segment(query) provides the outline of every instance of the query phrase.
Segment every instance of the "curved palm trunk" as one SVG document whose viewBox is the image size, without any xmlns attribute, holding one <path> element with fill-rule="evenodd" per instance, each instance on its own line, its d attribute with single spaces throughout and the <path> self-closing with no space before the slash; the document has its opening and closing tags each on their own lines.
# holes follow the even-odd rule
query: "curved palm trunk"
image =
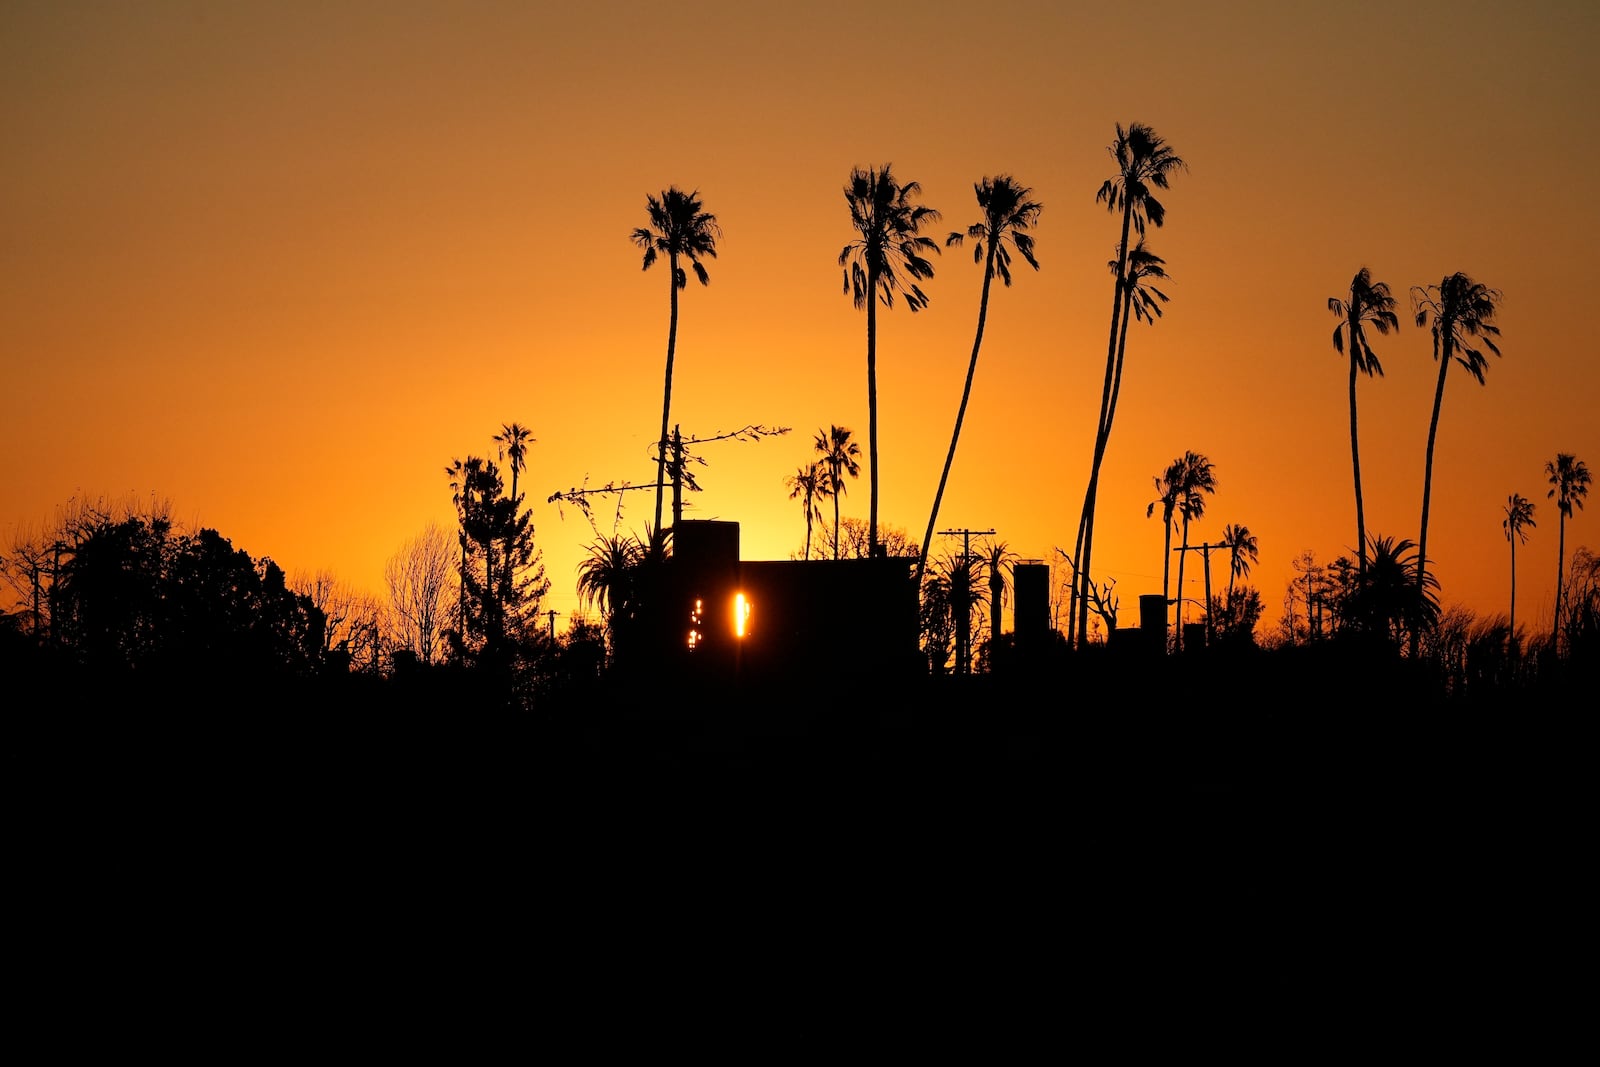
<svg viewBox="0 0 1600 1067">
<path fill-rule="evenodd" d="M 1364 575 L 1367 568 L 1363 494 L 1358 442 L 1357 389 L 1357 362 L 1356 343 L 1359 325 L 1355 299 L 1352 293 L 1351 308 L 1348 318 L 1349 324 L 1347 330 L 1350 340 L 1348 393 L 1349 397 L 1350 429 L 1357 528 L 1358 575 Z"/>
<path fill-rule="evenodd" d="M 1516 572 L 1515 551 L 1516 533 L 1513 529 L 1508 539 L 1511 547 L 1511 581 L 1510 604 L 1510 618 L 1509 629 L 1511 642 L 1515 645 L 1515 609 L 1516 587 Z"/>
<path fill-rule="evenodd" d="M 1431 482 L 1437 429 L 1446 379 L 1453 350 L 1450 331 L 1441 329 L 1441 368 L 1437 382 L 1426 452 L 1425 477 L 1417 557 L 1416 602 L 1420 609 L 1425 589 L 1424 583 L 1427 560 L 1426 550 L 1431 497 Z M 1420 613 L 1412 626 L 1409 648 L 1410 655 L 1414 660 L 1420 652 Z"/>
<path fill-rule="evenodd" d="M 943 495 L 956 452 L 959 438 L 971 392 L 983 337 L 991 288 L 995 255 L 995 242 L 991 239 L 988 245 L 976 332 L 951 441 L 942 471 L 919 556 L 916 572 L 916 585 L 920 588 Z"/>
<path fill-rule="evenodd" d="M 1563 597 L 1564 551 L 1564 531 L 1566 510 L 1558 509 L 1559 514 L 1558 531 L 1558 568 L 1554 617 L 1552 633 L 1552 653 L 1559 650 L 1559 634 Z"/>
<path fill-rule="evenodd" d="M 1177 627 L 1175 643 L 1175 648 L 1181 652 L 1183 648 L 1183 636 L 1184 606 L 1185 602 L 1183 597 L 1185 564 L 1187 556 L 1189 519 L 1185 516 L 1183 521 L 1181 547 L 1178 572 L 1179 590 L 1177 608 Z"/>
<path fill-rule="evenodd" d="M 875 341 L 877 296 L 877 272 L 869 266 L 867 282 L 868 305 L 867 310 L 867 373 L 869 416 L 869 478 L 870 484 L 869 533 L 868 556 L 874 559 L 878 553 L 878 521 L 879 487 L 877 386 Z"/>
<path fill-rule="evenodd" d="M 833 527 L 832 545 L 834 561 L 839 559 L 839 520 L 840 514 L 838 478 L 835 474 L 832 493 L 833 499 L 835 521 Z"/>
<path fill-rule="evenodd" d="M 1001 624 L 1001 609 L 1004 592 L 1004 580 L 997 575 L 991 577 L 990 588 L 990 662 L 990 671 L 993 672 L 995 659 L 998 653 Z"/>
<path fill-rule="evenodd" d="M 1171 520 L 1172 512 L 1170 508 L 1164 510 L 1163 592 L 1163 599 L 1164 621 L 1171 609 L 1168 605 L 1170 600 L 1170 561 L 1172 553 L 1170 548 L 1171 536 Z M 1165 634 L 1162 651 L 1165 652 Z"/>
<path fill-rule="evenodd" d="M 669 268 L 670 318 L 665 370 L 664 397 L 658 452 L 654 530 L 661 530 L 670 409 L 675 353 L 676 330 L 679 316 L 678 277 L 678 256 L 674 253 L 669 256 Z"/>
<path fill-rule="evenodd" d="M 1125 301 L 1128 238 L 1131 226 L 1132 202 L 1125 199 L 1106 366 L 1106 372 L 1092 466 L 1080 523 L 1078 552 L 1079 560 L 1078 578 L 1081 583 L 1078 610 L 1077 640 L 1081 645 L 1087 642 L 1088 605 L 1091 577 L 1093 529 L 1098 479 L 1109 434 L 1119 332 Z"/>
</svg>

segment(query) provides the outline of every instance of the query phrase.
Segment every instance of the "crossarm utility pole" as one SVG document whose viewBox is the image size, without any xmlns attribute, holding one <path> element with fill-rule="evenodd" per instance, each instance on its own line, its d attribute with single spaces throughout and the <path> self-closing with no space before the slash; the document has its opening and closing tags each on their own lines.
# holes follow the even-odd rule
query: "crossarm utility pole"
<svg viewBox="0 0 1600 1067">
<path fill-rule="evenodd" d="M 1211 575 L 1209 553 L 1212 549 L 1222 549 L 1228 547 L 1223 544 L 1202 543 L 1198 545 L 1181 546 L 1171 551 L 1179 553 L 1186 551 L 1201 551 L 1204 567 L 1205 612 L 1206 642 L 1209 647 L 1213 636 L 1213 624 L 1211 606 Z M 1182 649 L 1182 608 L 1183 592 L 1181 588 L 1178 595 L 1180 602 L 1179 619 L 1178 648 Z"/>
<path fill-rule="evenodd" d="M 963 540 L 962 562 L 963 566 L 962 582 L 959 587 L 952 583 L 952 599 L 959 599 L 959 611 L 955 613 L 957 654 L 957 674 L 970 674 L 970 609 L 969 602 L 970 586 L 965 569 L 970 560 L 970 540 L 973 533 L 982 536 L 995 534 L 994 530 L 951 529 L 938 532 L 943 536 L 961 536 Z"/>
</svg>

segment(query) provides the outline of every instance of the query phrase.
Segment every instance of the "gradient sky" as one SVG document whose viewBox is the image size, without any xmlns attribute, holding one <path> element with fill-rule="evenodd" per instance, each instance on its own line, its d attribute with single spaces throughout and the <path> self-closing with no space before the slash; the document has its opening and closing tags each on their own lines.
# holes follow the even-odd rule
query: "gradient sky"
<svg viewBox="0 0 1600 1067">
<path fill-rule="evenodd" d="M 1117 221 L 1096 199 L 1117 123 L 1147 122 L 1189 163 L 1165 197 L 1167 224 L 1148 238 L 1171 274 L 1164 318 L 1132 329 L 1118 416 L 1102 475 L 1094 562 L 1136 625 L 1138 595 L 1161 591 L 1162 529 L 1152 479 L 1187 449 L 1210 456 L 1220 485 L 1190 539 L 1215 541 L 1230 522 L 1257 535 L 1264 628 L 1277 623 L 1295 558 L 1353 555 L 1355 533 L 1346 379 L 1327 304 L 1364 264 L 1401 299 L 1402 330 L 1374 342 L 1386 376 L 1359 383 L 1368 532 L 1417 539 L 1435 369 L 1428 332 L 1411 324 L 1409 291 L 1459 270 L 1503 292 L 1501 349 L 1481 387 L 1457 367 L 1449 376 L 1439 428 L 1428 548 L 1444 601 L 1487 615 L 1508 610 L 1511 554 L 1500 525 L 1509 493 L 1535 501 L 1537 527 L 1517 550 L 1519 622 L 1549 626 L 1559 526 L 1543 469 L 1560 451 L 1600 466 L 1594 338 L 1581 324 L 1597 277 L 1600 8 L 1590 2 L 1351 4 L 1321 9 L 1278 3 L 1082 3 L 804 4 L 165 2 L 0 5 L 0 350 L 8 403 L 0 428 L 0 545 L 47 526 L 71 499 L 165 500 L 185 527 L 208 526 L 295 576 L 328 571 L 353 588 L 381 594 L 385 561 L 430 522 L 455 527 L 445 466 L 470 454 L 496 458 L 492 435 L 514 420 L 535 432 L 523 479 L 552 586 L 546 609 L 574 612 L 576 566 L 597 530 L 545 498 L 575 485 L 652 480 L 668 313 L 666 268 L 645 270 L 628 234 L 646 221 L 646 194 L 696 188 L 725 231 L 708 285 L 683 292 L 673 420 L 700 437 L 754 423 L 793 427 L 788 436 L 707 446 L 686 517 L 739 520 L 747 560 L 798 554 L 805 524 L 783 481 L 810 458 L 814 432 L 837 422 L 866 444 L 865 317 L 842 292 L 837 256 L 852 235 L 842 190 L 853 167 L 888 163 L 943 215 L 934 237 L 977 221 L 974 182 L 1011 173 L 1045 205 L 1036 234 L 1041 269 L 993 292 L 981 363 L 938 528 L 993 529 L 1022 558 L 1050 561 L 1072 544 L 1088 475 L 1108 330 Z M 926 311 L 879 314 L 880 521 L 921 539 L 949 440 L 973 336 L 981 278 L 969 245 L 940 256 Z M 1567 524 L 1567 549 L 1600 545 L 1594 501 Z M 628 494 L 621 526 L 637 534 L 652 515 L 652 493 Z M 842 502 L 846 516 L 868 515 L 866 470 Z M 597 503 L 598 532 L 612 533 L 613 499 Z"/>
</svg>

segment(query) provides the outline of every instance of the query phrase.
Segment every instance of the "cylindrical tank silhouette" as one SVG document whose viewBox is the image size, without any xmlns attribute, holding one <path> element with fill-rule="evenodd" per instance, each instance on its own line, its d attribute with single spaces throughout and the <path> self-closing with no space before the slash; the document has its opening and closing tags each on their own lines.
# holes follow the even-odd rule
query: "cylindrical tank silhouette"
<svg viewBox="0 0 1600 1067">
<path fill-rule="evenodd" d="M 1139 596 L 1140 628 L 1145 634 L 1145 643 L 1148 648 L 1164 652 L 1166 648 L 1166 624 L 1167 609 L 1166 598 L 1159 594 L 1147 594 Z"/>
<path fill-rule="evenodd" d="M 1049 565 L 1040 563 L 1017 563 L 1013 568 L 1013 579 L 1016 641 L 1019 647 L 1043 647 L 1049 623 Z"/>
</svg>

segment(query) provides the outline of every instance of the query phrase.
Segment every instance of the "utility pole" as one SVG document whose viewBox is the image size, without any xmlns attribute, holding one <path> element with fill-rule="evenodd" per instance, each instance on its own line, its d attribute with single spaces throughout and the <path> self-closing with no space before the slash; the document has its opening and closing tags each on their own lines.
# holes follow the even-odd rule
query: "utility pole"
<svg viewBox="0 0 1600 1067">
<path fill-rule="evenodd" d="M 1181 546 L 1171 551 L 1179 553 L 1186 551 L 1201 551 L 1204 567 L 1205 610 L 1206 644 L 1210 645 L 1213 635 L 1213 624 L 1211 608 L 1211 574 L 1209 552 L 1213 549 L 1222 549 L 1228 546 L 1222 544 L 1203 543 L 1198 545 Z M 1182 650 L 1182 606 L 1183 596 L 1180 588 L 1179 595 L 1179 612 L 1178 649 Z"/>
<path fill-rule="evenodd" d="M 961 536 L 963 540 L 962 560 L 963 566 L 963 579 L 959 586 L 952 582 L 952 599 L 958 602 L 952 606 L 961 609 L 955 613 L 956 637 L 957 674 L 970 674 L 970 608 L 969 604 L 970 586 L 965 568 L 970 562 L 970 540 L 972 535 L 994 535 L 994 530 L 951 529 L 938 532 L 942 536 Z"/>
<path fill-rule="evenodd" d="M 555 620 L 558 613 L 556 610 L 552 609 L 545 613 L 548 615 L 548 632 L 551 639 L 553 640 L 555 636 Z"/>
</svg>

